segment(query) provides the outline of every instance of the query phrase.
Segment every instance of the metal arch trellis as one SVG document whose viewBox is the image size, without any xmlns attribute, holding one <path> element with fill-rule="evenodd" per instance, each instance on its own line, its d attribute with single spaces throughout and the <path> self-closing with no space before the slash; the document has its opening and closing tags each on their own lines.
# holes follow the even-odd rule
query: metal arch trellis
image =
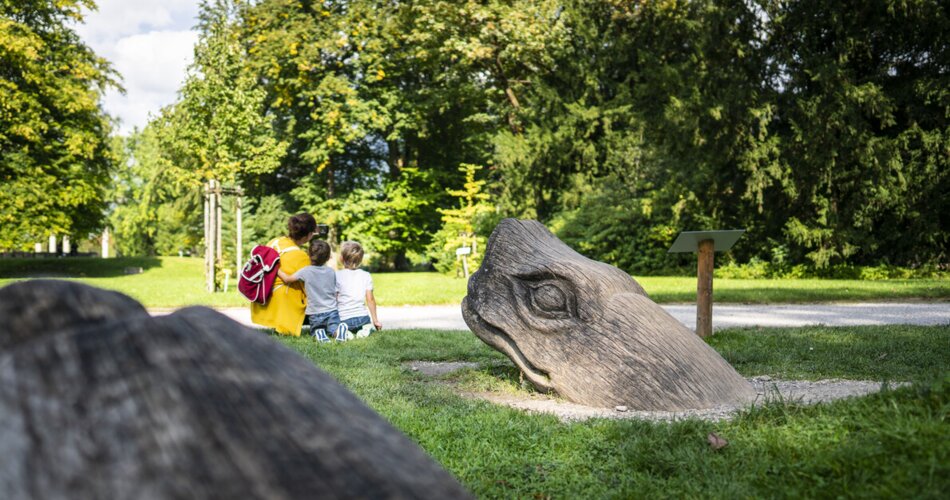
<svg viewBox="0 0 950 500">
<path fill-rule="evenodd" d="M 222 261 L 223 249 L 221 234 L 222 208 L 221 199 L 222 195 L 237 196 L 235 212 L 236 218 L 236 277 L 242 267 L 242 212 L 243 190 L 239 187 L 225 187 L 218 181 L 213 179 L 205 183 L 203 192 L 204 198 L 204 229 L 206 290 L 211 293 L 216 291 L 215 281 L 216 263 Z"/>
</svg>

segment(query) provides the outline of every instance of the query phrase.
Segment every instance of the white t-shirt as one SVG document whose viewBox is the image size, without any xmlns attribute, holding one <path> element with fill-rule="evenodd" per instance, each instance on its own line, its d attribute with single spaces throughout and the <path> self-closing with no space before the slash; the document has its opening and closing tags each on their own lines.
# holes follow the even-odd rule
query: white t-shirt
<svg viewBox="0 0 950 500">
<path fill-rule="evenodd" d="M 355 317 L 368 316 L 369 312 L 365 306 L 366 290 L 373 290 L 373 282 L 370 274 L 362 269 L 343 269 L 336 271 L 338 298 L 338 309 L 341 320 Z"/>
</svg>

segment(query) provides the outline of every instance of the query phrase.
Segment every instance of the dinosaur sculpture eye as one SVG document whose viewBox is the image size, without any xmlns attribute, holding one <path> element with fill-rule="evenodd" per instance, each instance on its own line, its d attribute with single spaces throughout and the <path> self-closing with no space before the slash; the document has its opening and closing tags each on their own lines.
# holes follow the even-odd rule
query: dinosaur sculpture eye
<svg viewBox="0 0 950 500">
<path fill-rule="evenodd" d="M 568 283 L 563 280 L 555 278 L 522 277 L 519 283 L 523 286 L 521 296 L 528 307 L 534 315 L 550 319 L 569 319 L 576 316 L 576 301 L 573 290 Z"/>
<path fill-rule="evenodd" d="M 532 298 L 535 306 L 539 309 L 548 312 L 566 311 L 566 298 L 563 292 L 556 286 L 552 284 L 543 284 L 533 289 Z"/>
</svg>

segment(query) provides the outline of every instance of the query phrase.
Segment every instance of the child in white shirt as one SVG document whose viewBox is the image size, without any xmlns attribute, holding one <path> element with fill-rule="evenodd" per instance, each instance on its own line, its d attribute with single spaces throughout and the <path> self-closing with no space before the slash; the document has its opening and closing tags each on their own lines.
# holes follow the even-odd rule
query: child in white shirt
<svg viewBox="0 0 950 500">
<path fill-rule="evenodd" d="M 341 325 L 346 325 L 349 331 L 354 332 L 357 337 L 368 336 L 372 331 L 371 323 L 377 331 L 382 329 L 382 325 L 377 316 L 376 306 L 371 275 L 360 268 L 364 252 L 360 244 L 354 241 L 347 241 L 341 244 L 340 255 L 344 269 L 336 271 L 337 285 L 337 299 L 338 309 Z"/>
</svg>

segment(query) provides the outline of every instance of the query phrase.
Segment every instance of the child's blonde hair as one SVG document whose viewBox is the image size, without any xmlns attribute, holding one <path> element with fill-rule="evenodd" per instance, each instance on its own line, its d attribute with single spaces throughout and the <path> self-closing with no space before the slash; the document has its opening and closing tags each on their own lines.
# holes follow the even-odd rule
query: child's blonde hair
<svg viewBox="0 0 950 500">
<path fill-rule="evenodd" d="M 346 241 L 341 244 L 341 248 L 340 252 L 344 267 L 347 269 L 355 269 L 359 267 L 362 261 L 364 254 L 363 249 L 359 243 L 354 241 Z"/>
</svg>

